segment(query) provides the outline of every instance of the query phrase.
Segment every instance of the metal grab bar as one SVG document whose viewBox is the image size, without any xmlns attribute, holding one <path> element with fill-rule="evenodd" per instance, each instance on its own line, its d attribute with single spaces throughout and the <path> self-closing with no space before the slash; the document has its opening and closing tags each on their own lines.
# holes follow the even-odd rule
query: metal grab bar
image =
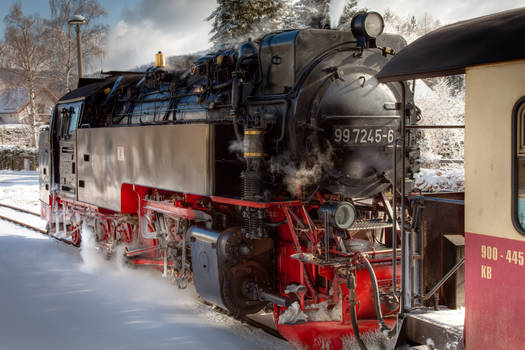
<svg viewBox="0 0 525 350">
<path fill-rule="evenodd" d="M 405 127 L 408 129 L 464 129 L 465 127 L 465 125 L 406 125 Z"/>
<path fill-rule="evenodd" d="M 437 291 L 464 263 L 466 257 L 462 257 L 449 271 L 429 292 L 425 294 L 420 296 L 420 299 L 423 301 L 428 299 L 434 295 Z"/>
<path fill-rule="evenodd" d="M 451 204 L 464 205 L 464 200 L 459 200 L 444 198 L 428 197 L 416 195 L 409 195 L 408 198 L 410 200 L 420 200 L 432 202 L 440 202 L 447 203 Z"/>
</svg>

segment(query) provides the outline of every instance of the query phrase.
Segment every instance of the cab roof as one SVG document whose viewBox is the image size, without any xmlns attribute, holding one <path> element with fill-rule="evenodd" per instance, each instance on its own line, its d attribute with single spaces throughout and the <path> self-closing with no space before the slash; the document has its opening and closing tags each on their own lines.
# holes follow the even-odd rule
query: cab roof
<svg viewBox="0 0 525 350">
<path fill-rule="evenodd" d="M 387 63 L 377 76 L 380 82 L 408 80 L 465 73 L 466 67 L 514 60 L 525 59 L 525 46 L 523 41 L 525 36 L 525 7 L 454 23 L 440 28 L 418 39 L 402 50 Z"/>
</svg>

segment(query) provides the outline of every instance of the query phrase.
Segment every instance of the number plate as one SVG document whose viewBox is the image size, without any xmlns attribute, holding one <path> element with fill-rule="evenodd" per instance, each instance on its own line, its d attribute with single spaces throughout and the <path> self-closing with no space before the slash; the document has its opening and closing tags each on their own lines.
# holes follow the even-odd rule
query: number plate
<svg viewBox="0 0 525 350">
<path fill-rule="evenodd" d="M 334 126 L 333 133 L 333 141 L 339 145 L 357 145 L 366 144 L 385 145 L 393 143 L 395 134 L 394 129 L 389 127 L 361 127 L 339 126 Z"/>
</svg>

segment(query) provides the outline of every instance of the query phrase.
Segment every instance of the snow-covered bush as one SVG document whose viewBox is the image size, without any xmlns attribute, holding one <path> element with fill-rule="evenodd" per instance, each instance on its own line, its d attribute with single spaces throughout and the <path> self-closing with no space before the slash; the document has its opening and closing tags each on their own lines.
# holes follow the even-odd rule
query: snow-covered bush
<svg viewBox="0 0 525 350">
<path fill-rule="evenodd" d="M 431 88 L 423 81 L 417 81 L 415 91 L 415 103 L 421 111 L 421 119 L 420 124 L 425 125 L 464 125 L 464 90 L 453 97 L 450 93 L 450 88 L 445 79 L 441 78 Z M 423 129 L 418 134 L 418 138 L 421 154 L 421 166 L 424 168 L 440 168 L 444 163 L 448 166 L 455 164 L 462 166 L 464 158 L 464 129 Z"/>
<path fill-rule="evenodd" d="M 463 191 L 464 185 L 464 129 L 422 129 L 417 132 L 417 138 L 421 154 L 421 172 L 415 174 L 415 183 L 417 188 L 423 191 L 433 192 L 442 191 Z M 421 116 L 420 125 L 464 125 L 465 106 L 464 101 L 464 76 L 450 76 L 415 81 L 415 104 L 420 110 Z M 402 17 L 387 10 L 385 14 L 385 31 L 403 35 L 409 44 L 421 36 L 441 26 L 438 20 L 427 14 L 418 19 L 414 17 Z"/>
</svg>

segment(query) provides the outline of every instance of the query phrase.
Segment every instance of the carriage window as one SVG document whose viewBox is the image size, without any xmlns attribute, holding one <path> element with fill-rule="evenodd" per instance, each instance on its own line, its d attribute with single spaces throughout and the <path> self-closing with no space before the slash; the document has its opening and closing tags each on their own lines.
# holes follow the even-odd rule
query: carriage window
<svg viewBox="0 0 525 350">
<path fill-rule="evenodd" d="M 525 98 L 523 98 L 514 106 L 513 117 L 515 127 L 514 144 L 514 149 L 513 153 L 515 154 L 514 165 L 514 200 L 514 206 L 513 221 L 517 230 L 523 234 L 525 234 Z"/>
<path fill-rule="evenodd" d="M 81 103 L 77 103 L 69 107 L 70 115 L 69 134 L 71 134 L 77 129 L 80 116 Z"/>
<path fill-rule="evenodd" d="M 59 122 L 57 126 L 60 136 L 65 137 L 74 133 L 78 126 L 79 121 L 81 113 L 83 102 L 82 101 L 78 102 L 64 104 L 61 104 L 57 106 Z"/>
</svg>

